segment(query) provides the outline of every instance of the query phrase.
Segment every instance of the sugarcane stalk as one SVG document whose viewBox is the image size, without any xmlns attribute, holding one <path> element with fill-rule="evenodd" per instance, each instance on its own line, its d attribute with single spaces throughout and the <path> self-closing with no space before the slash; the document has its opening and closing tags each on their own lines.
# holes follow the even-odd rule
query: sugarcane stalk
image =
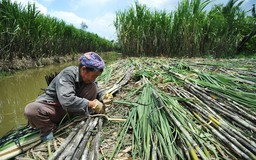
<svg viewBox="0 0 256 160">
<path fill-rule="evenodd" d="M 199 159 L 194 149 L 189 142 L 187 142 L 189 149 L 190 155 L 193 160 L 199 160 Z"/>
<path fill-rule="evenodd" d="M 97 134 L 95 136 L 91 136 L 94 138 L 91 141 L 91 145 L 89 151 L 87 159 L 90 160 L 97 160 L 98 158 L 98 154 L 100 139 L 100 135 L 102 124 L 102 119 L 99 119 L 98 121 L 98 125 Z"/>
<path fill-rule="evenodd" d="M 95 152 L 99 152 L 96 150 L 96 143 L 97 139 L 95 137 L 97 136 L 91 136 L 93 137 L 91 143 L 88 155 L 87 159 L 90 160 L 97 160 L 95 156 Z"/>
<path fill-rule="evenodd" d="M 82 155 L 81 160 L 88 160 L 88 154 L 92 141 L 93 137 L 91 135 L 89 139 L 87 142 L 86 146 Z"/>
<path fill-rule="evenodd" d="M 178 121 L 175 117 L 166 107 L 162 101 L 159 97 L 157 93 L 154 92 L 154 94 L 156 98 L 159 102 L 166 112 L 174 122 L 176 125 L 181 131 L 185 136 L 191 145 L 195 148 L 202 158 L 203 159 L 208 159 L 206 155 L 204 153 L 194 141 L 190 135 L 189 134 L 187 130 L 183 128 L 182 124 Z M 191 152 L 194 157 L 193 151 L 191 151 Z"/>
<path fill-rule="evenodd" d="M 250 112 L 252 111 L 247 108 L 241 105 L 234 101 L 233 101 L 226 97 L 221 94 L 216 93 L 216 92 L 211 90 L 207 88 L 201 88 L 198 86 L 194 85 L 194 87 L 199 89 L 200 91 L 204 91 L 206 94 L 209 93 L 216 95 L 221 98 L 224 99 L 226 99 L 228 104 L 229 104 L 233 107 L 228 108 L 231 109 L 234 111 L 238 111 L 243 117 L 247 117 L 249 119 L 254 122 L 256 122 L 256 113 L 254 112 Z"/>
<path fill-rule="evenodd" d="M 230 135 L 225 130 L 220 127 L 216 127 L 221 133 L 231 141 L 232 141 L 234 145 L 235 145 L 242 150 L 245 154 L 249 155 L 252 159 L 256 159 L 256 156 L 245 147 L 240 143 L 239 144 L 239 140 L 238 142 L 237 139 Z"/>
<path fill-rule="evenodd" d="M 243 144 L 249 149 L 255 153 L 255 148 L 252 143 L 252 141 L 246 140 L 248 139 L 243 136 L 244 135 L 239 134 L 233 129 L 229 127 L 223 123 L 220 122 L 223 120 L 219 121 L 210 115 L 204 110 L 199 110 L 199 111 L 203 113 L 203 115 L 207 116 L 213 123 L 214 121 L 215 126 L 219 128 L 221 127 L 222 128 L 232 136 L 230 137 L 236 137 L 236 138 L 239 142 Z M 198 109 L 197 107 L 189 102 L 184 102 L 190 105 L 191 106 L 192 106 L 198 110 Z M 242 146 L 240 145 L 239 144 L 240 148 L 242 148 L 244 147 L 240 147 Z M 248 152 L 248 154 L 252 154 L 250 153 Z M 250 144 L 251 142 L 251 146 Z M 253 155 L 252 156 L 253 158 Z"/>
<path fill-rule="evenodd" d="M 221 123 L 206 112 L 206 110 L 202 110 L 197 107 L 191 103 L 189 102 L 184 102 L 190 105 L 191 106 L 192 106 L 199 111 L 203 113 L 203 115 L 207 117 L 216 124 L 214 125 L 220 129 L 218 130 L 222 130 L 221 127 L 222 126 L 226 132 L 230 133 L 229 134 L 225 134 L 226 136 L 234 142 L 235 142 L 236 145 L 249 155 L 250 155 L 250 157 L 254 159 L 255 157 L 255 155 L 246 149 L 246 147 L 253 151 L 253 153 L 255 149 L 254 148 L 252 145 L 250 145 L 244 141 L 239 136 L 235 134 L 225 127 Z M 242 141 L 242 144 L 246 144 L 244 145 L 247 146 L 245 147 L 240 144 Z M 235 139 L 232 137 L 236 137 L 238 140 L 238 141 Z M 178 95 L 180 94 L 176 92 L 177 96 Z"/>
<path fill-rule="evenodd" d="M 109 121 L 120 122 L 125 122 L 126 120 L 127 119 L 118 118 L 114 118 L 110 117 L 105 114 L 93 114 L 95 115 L 90 115 L 90 117 L 100 117 L 104 118 Z"/>
<path fill-rule="evenodd" d="M 215 100 L 208 96 L 204 94 L 203 94 L 195 89 L 194 87 L 190 85 L 187 89 L 196 94 L 197 94 L 200 99 L 204 102 L 209 105 L 213 104 L 217 106 L 213 108 L 221 113 L 227 115 L 225 116 L 229 117 L 238 123 L 242 125 L 248 129 L 254 131 L 256 134 L 256 127 L 253 126 L 249 124 L 245 121 L 237 116 L 235 116 L 231 113 L 227 111 L 224 112 L 223 110 L 225 110 L 222 106 L 215 102 Z M 208 99 L 210 100 L 210 102 L 205 100 Z"/>
<path fill-rule="evenodd" d="M 223 106 L 224 107 L 226 107 L 230 105 L 230 107 L 228 109 L 233 112 L 235 112 L 239 115 L 241 116 L 248 121 L 250 121 L 251 124 L 256 123 L 256 117 L 252 115 L 250 111 L 248 111 L 244 110 L 244 108 L 236 106 L 236 105 L 229 101 L 224 104 L 219 102 L 219 104 Z"/>
<path fill-rule="evenodd" d="M 85 136 L 84 134 L 82 141 L 81 139 L 81 141 L 74 154 L 73 155 L 72 159 L 75 159 L 73 160 L 77 159 L 77 160 L 81 158 L 79 157 L 81 157 L 85 147 L 88 142 L 90 135 L 91 137 L 92 129 L 95 127 L 91 126 L 88 126 L 86 130 Z M 88 124 L 87 125 L 90 123 L 91 124 L 92 122 L 90 121 L 95 121 L 95 118 L 91 118 Z"/>
<path fill-rule="evenodd" d="M 88 125 L 85 124 L 77 133 L 75 137 L 74 137 L 72 141 L 65 149 L 62 154 L 59 158 L 59 159 L 63 159 L 64 157 L 68 156 L 71 157 L 66 160 L 73 158 L 72 157 L 72 156 L 75 152 L 76 149 L 84 135 L 84 134 L 86 131 L 88 127 L 88 130 L 92 130 L 97 124 L 98 120 L 98 118 L 96 118 L 91 120 L 87 119 Z"/>
<path fill-rule="evenodd" d="M 188 148 L 183 145 L 185 144 L 182 144 L 182 148 L 185 155 L 185 157 L 187 160 L 191 160 L 190 153 L 189 154 L 189 149 L 186 149 Z"/>
<path fill-rule="evenodd" d="M 209 160 L 211 158 L 208 151 L 205 146 L 205 145 L 201 143 L 201 147 L 203 150 L 203 151 L 208 158 Z M 188 123 L 188 125 L 191 131 L 192 132 L 196 134 L 197 134 L 195 130 L 191 124 L 192 123 Z"/>
<path fill-rule="evenodd" d="M 247 152 L 252 158 L 256 159 L 255 155 L 256 153 L 256 149 L 250 142 L 252 142 L 251 140 L 249 143 L 247 141 L 249 140 L 245 141 L 244 139 L 233 132 L 231 132 L 233 131 L 225 127 L 223 129 L 232 137 L 230 138 L 234 138 L 246 148 L 247 148 L 251 151 L 253 152 L 251 153 L 252 152 Z"/>
<path fill-rule="evenodd" d="M 48 157 L 52 156 L 51 145 L 51 141 L 47 141 L 48 154 L 50 156 Z"/>
<path fill-rule="evenodd" d="M 98 132 L 95 137 L 95 144 L 96 142 L 95 147 L 95 159 L 98 160 L 99 154 L 98 149 L 99 151 L 100 145 L 100 139 L 102 127 L 103 121 L 104 120 L 100 118 L 98 124 Z"/>
<path fill-rule="evenodd" d="M 156 136 L 152 135 L 151 138 L 151 148 L 150 159 L 155 160 L 159 159 L 157 157 L 157 150 L 156 152 L 157 148 L 155 144 L 157 141 L 156 140 Z"/>
<path fill-rule="evenodd" d="M 256 143 L 254 141 L 250 140 L 246 137 L 236 130 L 235 130 L 232 128 L 224 124 L 226 126 L 222 128 L 226 129 L 224 130 L 231 133 L 232 135 L 232 136 L 236 137 L 236 138 L 239 142 L 243 144 L 255 154 L 256 154 Z"/>
<path fill-rule="evenodd" d="M 252 141 L 247 138 L 239 132 L 238 131 L 233 129 L 233 128 L 228 126 L 222 119 L 218 117 L 218 119 L 221 124 L 218 123 L 218 122 L 214 124 L 221 125 L 222 127 L 222 128 L 226 129 L 228 131 L 232 131 L 233 134 L 234 132 L 236 136 L 240 137 L 241 141 L 242 142 L 249 145 L 250 146 L 252 146 L 248 148 L 255 148 L 256 148 L 256 144 Z M 208 112 L 208 110 L 203 109 L 198 106 L 197 104 L 193 104 L 189 101 L 187 101 L 183 102 L 194 108 L 198 111 L 202 113 L 208 117 L 210 116 L 208 115 L 212 115 Z M 184 95 L 188 92 L 185 90 L 177 91 L 177 90 L 175 91 L 176 95 L 187 98 L 189 98 L 191 97 L 187 96 Z M 195 98 L 197 98 L 192 94 L 189 95 L 191 96 Z M 203 104 L 203 102 L 201 102 L 200 106 L 204 105 Z M 210 118 L 214 121 L 215 121 L 214 118 Z M 171 89 L 175 90 L 172 86 Z M 213 110 L 211 113 L 215 113 Z M 214 114 L 215 116 L 216 118 L 216 114 Z M 224 124 L 226 126 L 223 126 Z M 252 149 L 253 152 L 254 149 Z M 188 94 L 190 93 L 189 91 Z"/>
<path fill-rule="evenodd" d="M 256 123 L 256 116 L 255 112 L 249 111 L 248 108 L 246 108 L 239 104 L 233 101 L 231 102 L 232 101 L 228 101 L 229 104 L 237 110 L 239 114 L 240 114 L 244 117 L 250 120 L 251 122 Z"/>
<path fill-rule="evenodd" d="M 87 143 L 91 143 L 89 142 L 88 142 L 90 137 L 92 133 L 91 131 L 87 131 L 84 137 L 83 138 L 83 139 L 79 145 L 75 153 L 74 154 L 72 159 L 77 160 L 79 160 L 81 157 L 84 151 L 85 147 L 87 144 Z"/>
<path fill-rule="evenodd" d="M 14 156 L 19 154 L 22 153 L 23 153 L 20 148 L 15 148 L 17 149 L 14 149 L 9 152 L 8 153 L 8 154 L 1 155 L 0 159 L 3 160 L 1 159 L 5 160 L 9 159 L 13 159 Z M 41 142 L 40 138 L 39 140 L 32 142 L 34 143 L 29 143 L 25 145 L 23 145 L 23 151 L 26 151 L 34 147 L 40 144 Z"/>
<path fill-rule="evenodd" d="M 245 149 L 242 145 L 238 143 L 237 143 L 241 149 L 242 147 L 242 149 L 247 152 L 247 150 L 246 149 L 247 148 L 253 152 L 254 154 L 255 152 L 255 148 L 253 144 L 252 145 L 253 141 L 250 141 L 242 135 L 237 133 L 238 132 L 234 132 L 234 130 L 226 125 L 222 123 L 216 119 L 214 118 L 205 111 L 200 110 L 202 114 L 206 117 L 208 117 L 213 123 L 214 121 L 215 126 L 220 129 L 223 130 L 220 128 L 223 128 L 226 132 L 230 134 L 232 136 L 230 136 L 227 134 L 224 135 L 228 135 L 229 138 L 232 138 L 232 141 L 238 141 L 239 142 L 246 146 L 246 147 Z M 189 106 L 193 107 L 197 109 L 194 105 L 188 102 L 184 102 L 190 105 Z M 253 158 L 255 156 L 251 153 L 249 151 L 248 154 L 252 155 Z M 237 138 L 234 140 L 233 137 Z"/>
<path fill-rule="evenodd" d="M 169 89 L 173 90 L 177 96 L 186 98 L 190 98 L 193 97 L 193 99 L 195 102 L 199 102 L 200 103 L 200 107 L 196 105 L 195 108 L 196 108 L 200 111 L 202 112 L 207 111 L 213 115 L 213 116 L 219 118 L 217 119 L 221 119 L 221 117 L 212 109 L 205 104 L 193 94 L 184 89 L 180 88 L 180 90 L 178 90 L 175 88 L 171 86 L 169 86 Z M 185 103 L 193 104 L 191 102 L 185 101 Z"/>
<path fill-rule="evenodd" d="M 74 125 L 75 123 L 80 122 L 88 117 L 81 117 L 83 118 L 76 119 L 73 121 L 69 123 L 64 126 L 63 126 L 57 130 L 54 134 L 56 135 L 60 135 L 60 131 L 61 132 L 70 126 Z"/>
<path fill-rule="evenodd" d="M 118 81 L 109 89 L 105 92 L 107 93 L 109 93 L 113 94 L 117 92 L 121 88 L 128 82 L 132 75 L 133 69 L 130 69 L 128 70 L 124 73 L 122 77 L 120 77 Z"/>
<path fill-rule="evenodd" d="M 229 140 L 220 133 L 213 127 L 211 126 L 202 119 L 199 115 L 194 112 L 193 113 L 198 119 L 199 120 L 207 126 L 212 132 L 214 134 L 221 140 L 226 144 L 234 151 L 235 151 L 236 154 L 242 157 L 247 160 L 251 160 L 251 158 L 249 157 L 238 148 Z"/>
<path fill-rule="evenodd" d="M 49 160 L 54 160 L 58 158 L 61 154 L 63 151 L 71 141 L 75 135 L 76 135 L 77 131 L 78 130 L 82 127 L 85 122 L 83 121 L 81 121 L 71 132 L 68 137 L 67 137 L 63 143 L 58 149 L 58 150 L 54 152 L 54 153 L 50 158 L 49 156 Z"/>
</svg>

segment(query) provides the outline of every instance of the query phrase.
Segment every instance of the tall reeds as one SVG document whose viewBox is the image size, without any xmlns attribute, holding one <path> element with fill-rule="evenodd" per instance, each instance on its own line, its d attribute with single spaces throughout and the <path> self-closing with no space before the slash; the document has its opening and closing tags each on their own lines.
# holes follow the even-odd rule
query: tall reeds
<svg viewBox="0 0 256 160">
<path fill-rule="evenodd" d="M 11 60 L 15 57 L 30 57 L 36 59 L 43 57 L 58 55 L 63 55 L 70 54 L 75 52 L 94 51 L 109 51 L 113 50 L 113 46 L 112 42 L 100 37 L 96 34 L 92 33 L 76 28 L 72 25 L 68 25 L 62 20 L 41 14 L 36 8 L 35 4 L 28 3 L 26 6 L 24 6 L 15 2 L 12 3 L 10 0 L 2 0 L 0 4 L 0 59 L 6 59 Z"/>
<path fill-rule="evenodd" d="M 242 1 L 238 3 L 238 0 L 230 0 L 224 7 L 222 4 L 213 6 L 211 9 L 206 10 L 206 8 L 211 1 L 207 0 L 182 0 L 179 4 L 176 10 L 170 12 L 164 11 L 153 11 L 137 2 L 127 10 L 117 12 L 116 15 L 115 25 L 119 42 L 122 47 L 122 50 L 125 54 L 133 56 L 158 56 L 162 55 L 171 56 L 198 56 L 211 55 L 215 57 L 229 55 L 237 53 L 236 49 L 242 37 L 251 32 L 251 25 L 256 24 L 250 20 L 252 16 L 246 16 L 245 12 L 241 8 Z M 249 42 L 255 45 L 255 39 Z"/>
</svg>

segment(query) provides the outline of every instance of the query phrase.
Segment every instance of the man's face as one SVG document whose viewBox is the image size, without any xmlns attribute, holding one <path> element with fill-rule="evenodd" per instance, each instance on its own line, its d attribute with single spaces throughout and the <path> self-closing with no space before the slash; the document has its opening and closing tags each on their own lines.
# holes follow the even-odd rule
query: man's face
<svg viewBox="0 0 256 160">
<path fill-rule="evenodd" d="M 80 74 L 84 83 L 88 84 L 94 82 L 99 75 L 101 75 L 102 72 L 100 71 L 92 71 L 94 72 L 86 70 L 86 67 L 84 66 L 82 66 L 80 70 Z"/>
</svg>

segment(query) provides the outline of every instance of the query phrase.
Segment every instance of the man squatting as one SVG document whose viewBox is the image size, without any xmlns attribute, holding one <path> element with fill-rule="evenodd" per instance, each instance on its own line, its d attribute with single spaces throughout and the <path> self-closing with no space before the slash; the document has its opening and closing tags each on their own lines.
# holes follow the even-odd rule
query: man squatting
<svg viewBox="0 0 256 160">
<path fill-rule="evenodd" d="M 64 69 L 54 78 L 46 89 L 44 93 L 37 97 L 36 101 L 28 104 L 25 108 L 24 114 L 28 121 L 30 125 L 34 128 L 40 129 L 41 140 L 45 141 L 53 139 L 53 132 L 57 129 L 57 125 L 58 125 L 65 115 L 67 113 L 75 115 L 76 114 L 80 114 L 102 113 L 104 110 L 103 104 L 98 100 L 101 95 L 99 90 L 95 82 L 96 78 L 102 73 L 105 67 L 105 64 L 103 60 L 97 53 L 93 52 L 87 52 L 79 58 L 80 63 L 79 67 L 77 66 L 70 66 Z"/>
</svg>

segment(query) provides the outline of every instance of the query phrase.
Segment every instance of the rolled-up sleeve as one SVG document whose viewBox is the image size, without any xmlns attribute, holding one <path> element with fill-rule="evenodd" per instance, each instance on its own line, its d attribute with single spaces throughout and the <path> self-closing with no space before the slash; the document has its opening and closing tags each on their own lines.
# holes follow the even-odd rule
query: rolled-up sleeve
<svg viewBox="0 0 256 160">
<path fill-rule="evenodd" d="M 69 71 L 64 71 L 58 75 L 58 80 L 56 83 L 56 91 L 57 97 L 61 106 L 66 110 L 69 111 L 79 111 L 83 110 L 87 111 L 88 109 L 88 103 L 89 103 L 87 99 L 76 96 L 75 85 L 75 79 L 76 77 L 74 75 L 67 73 Z"/>
</svg>

